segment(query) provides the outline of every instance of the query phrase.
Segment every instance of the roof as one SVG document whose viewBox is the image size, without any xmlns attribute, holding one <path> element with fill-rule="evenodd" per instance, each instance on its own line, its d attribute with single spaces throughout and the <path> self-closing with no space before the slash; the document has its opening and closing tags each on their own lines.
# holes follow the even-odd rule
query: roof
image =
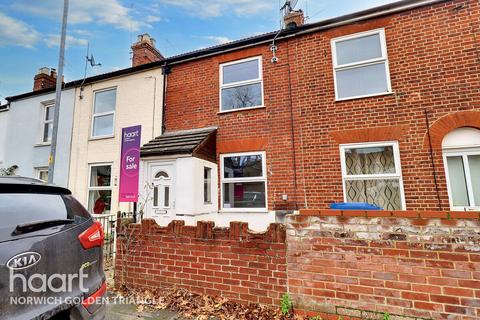
<svg viewBox="0 0 480 320">
<path fill-rule="evenodd" d="M 158 137 L 141 147 L 141 157 L 158 156 L 181 154 L 193 154 L 211 137 L 215 135 L 217 128 L 215 127 L 197 129 L 172 132 L 168 132 Z"/>
<path fill-rule="evenodd" d="M 190 60 L 218 54 L 243 48 L 270 42 L 274 40 L 281 40 L 291 37 L 319 31 L 336 27 L 360 21 L 400 12 L 438 3 L 451 1 L 453 0 L 403 0 L 383 5 L 341 16 L 303 25 L 295 28 L 279 30 L 227 43 L 190 52 L 167 58 L 165 63 L 170 64 L 179 63 Z"/>
<path fill-rule="evenodd" d="M 150 63 L 128 68 L 123 69 L 98 75 L 90 77 L 69 82 L 64 84 L 63 89 L 66 89 L 78 87 L 82 85 L 88 84 L 125 75 L 131 74 L 155 68 L 160 67 L 166 62 L 163 61 L 158 61 Z M 9 102 L 26 98 L 33 96 L 55 92 L 55 88 L 40 89 L 42 90 L 33 91 L 17 95 L 8 97 L 5 99 Z"/>
<path fill-rule="evenodd" d="M 79 86 L 84 82 L 83 84 L 87 84 L 124 75 L 162 66 L 166 64 L 175 64 L 237 50 L 244 48 L 272 42 L 274 40 L 280 40 L 328 29 L 365 20 L 379 17 L 438 3 L 453 1 L 451 0 L 402 0 L 361 11 L 305 25 L 290 29 L 279 30 L 223 44 L 189 52 L 170 57 L 164 60 L 128 68 L 120 70 L 70 82 L 65 84 L 64 88 L 70 88 Z M 30 92 L 5 98 L 9 101 L 12 101 L 36 95 L 55 91 L 55 89 L 46 89 Z"/>
<path fill-rule="evenodd" d="M 39 193 L 72 194 L 68 189 L 51 184 L 44 183 L 43 181 L 36 179 L 19 176 L 0 176 L 0 192 L 18 192 L 35 193 Z"/>
</svg>

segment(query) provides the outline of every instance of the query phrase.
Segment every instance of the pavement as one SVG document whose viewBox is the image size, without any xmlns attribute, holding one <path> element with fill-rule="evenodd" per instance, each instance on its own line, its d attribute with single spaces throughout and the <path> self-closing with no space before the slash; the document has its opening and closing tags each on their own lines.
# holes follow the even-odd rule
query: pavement
<svg viewBox="0 0 480 320">
<path fill-rule="evenodd" d="M 170 311 L 164 310 L 158 310 L 152 311 L 146 310 L 138 312 L 136 306 L 132 304 L 107 304 L 107 320 L 137 320 L 141 319 L 150 320 L 184 320 L 175 313 Z"/>
</svg>

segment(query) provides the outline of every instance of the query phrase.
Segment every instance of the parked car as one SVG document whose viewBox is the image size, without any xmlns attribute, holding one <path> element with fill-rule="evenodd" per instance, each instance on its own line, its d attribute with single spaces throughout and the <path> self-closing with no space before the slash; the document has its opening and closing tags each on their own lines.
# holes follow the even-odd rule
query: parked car
<svg viewBox="0 0 480 320">
<path fill-rule="evenodd" d="M 0 177 L 0 319 L 104 319 L 106 310 L 103 298 L 106 293 L 105 275 L 103 269 L 102 248 L 104 233 L 101 224 L 94 221 L 89 213 L 71 194 L 69 190 L 33 179 L 17 177 Z"/>
</svg>

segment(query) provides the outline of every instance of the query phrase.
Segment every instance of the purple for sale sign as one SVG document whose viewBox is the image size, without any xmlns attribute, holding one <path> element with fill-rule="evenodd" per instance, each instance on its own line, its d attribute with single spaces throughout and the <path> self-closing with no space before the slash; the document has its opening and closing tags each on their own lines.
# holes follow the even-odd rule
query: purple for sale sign
<svg viewBox="0 0 480 320">
<path fill-rule="evenodd" d="M 123 128 L 122 133 L 121 165 L 120 176 L 120 181 L 119 202 L 138 202 L 138 194 L 140 154 L 141 132 L 141 126 L 132 126 L 134 127 Z"/>
</svg>

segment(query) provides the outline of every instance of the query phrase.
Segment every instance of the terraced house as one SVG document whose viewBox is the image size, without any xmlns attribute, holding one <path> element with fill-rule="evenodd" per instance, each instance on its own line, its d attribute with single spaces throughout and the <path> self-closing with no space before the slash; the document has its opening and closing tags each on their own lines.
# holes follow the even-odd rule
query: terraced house
<svg viewBox="0 0 480 320">
<path fill-rule="evenodd" d="M 132 125 L 142 125 L 142 143 L 140 172 L 141 209 L 161 225 L 180 218 L 192 225 L 201 220 L 213 220 L 217 225 L 226 226 L 232 221 L 249 222 L 251 229 L 264 230 L 271 222 L 282 221 L 284 214 L 307 208 L 327 208 L 335 202 L 366 202 L 387 210 L 454 210 L 467 211 L 480 209 L 480 55 L 479 47 L 480 4 L 474 0 L 404 0 L 371 9 L 306 25 L 301 11 L 294 11 L 285 17 L 285 29 L 164 59 L 146 34 L 134 46 L 134 65 L 130 68 L 66 84 L 66 88 L 75 87 L 68 184 L 78 198 L 94 213 L 132 209 L 132 205 L 118 205 L 118 186 L 121 128 Z"/>
<path fill-rule="evenodd" d="M 406 0 L 314 24 L 304 24 L 301 11 L 286 17 L 286 29 L 166 59 L 165 134 L 143 147 L 142 158 L 158 169 L 148 179 L 161 181 L 162 189 L 158 202 L 147 214 L 163 223 L 179 216 L 192 223 L 197 220 L 213 220 L 222 225 L 234 220 L 248 221 L 254 229 L 261 229 L 288 212 L 303 208 L 326 208 L 334 202 L 367 202 L 388 210 L 478 210 L 480 202 L 480 161 L 479 49 L 478 36 L 480 12 L 478 2 L 466 0 L 412 1 Z M 172 205 L 186 188 L 194 188 L 198 194 L 185 212 Z M 192 165 L 182 164 L 188 158 Z M 189 170 L 186 178 L 184 168 Z"/>
</svg>

